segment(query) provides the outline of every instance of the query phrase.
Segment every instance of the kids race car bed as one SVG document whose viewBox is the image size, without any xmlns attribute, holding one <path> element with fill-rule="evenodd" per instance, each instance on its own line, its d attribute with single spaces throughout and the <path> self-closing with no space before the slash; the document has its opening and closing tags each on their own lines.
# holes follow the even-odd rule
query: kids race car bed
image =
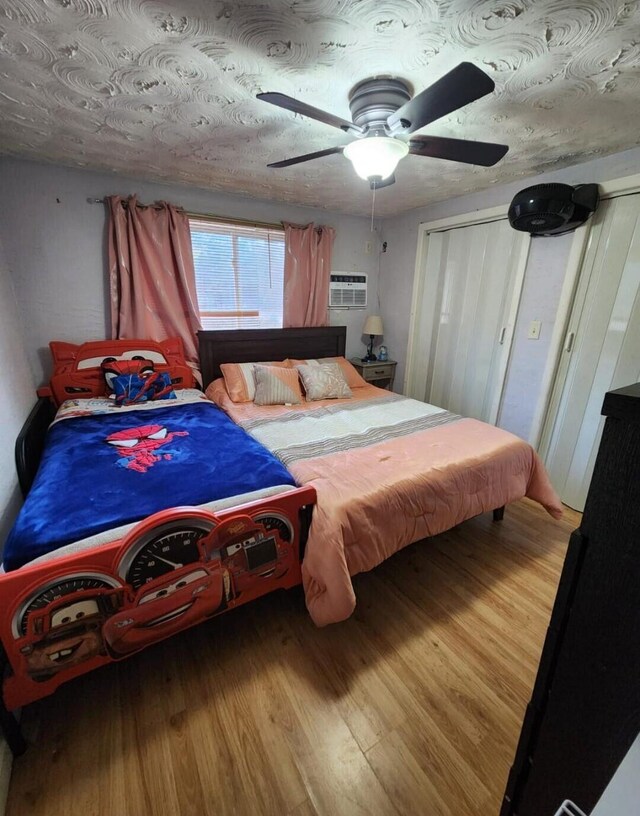
<svg viewBox="0 0 640 816">
<path fill-rule="evenodd" d="M 1 691 L 6 709 L 13 709 L 52 693 L 60 684 L 113 660 L 120 659 L 177 632 L 276 589 L 300 584 L 300 558 L 315 494 L 313 488 L 298 488 L 285 466 L 196 390 L 179 341 L 154 342 L 132 340 L 89 343 L 79 346 L 52 342 L 54 371 L 49 390 L 58 410 L 48 431 L 40 465 L 3 552 L 5 572 L 0 575 L 0 638 L 7 668 Z M 21 485 L 29 488 L 40 435 L 33 421 L 24 428 L 17 451 Z M 104 369 L 113 381 L 115 398 L 105 396 Z"/>
<path fill-rule="evenodd" d="M 492 510 L 499 519 L 504 505 L 526 496 L 540 503 L 554 518 L 562 516 L 562 506 L 535 451 L 528 444 L 504 430 L 368 385 L 351 369 L 351 397 L 289 405 L 257 405 L 251 401 L 233 401 L 221 376 L 220 365 L 228 362 L 243 363 L 259 360 L 288 361 L 290 366 L 310 358 L 338 358 L 344 355 L 344 330 L 336 327 L 321 329 L 290 329 L 199 333 L 202 372 L 207 395 L 233 419 L 279 457 L 299 483 L 315 487 L 317 495 L 302 570 L 307 606 L 315 624 L 323 625 L 345 619 L 354 611 L 356 600 L 350 576 L 369 570 L 407 544 L 444 531 L 478 514 Z M 318 336 L 326 338 L 319 353 L 309 353 L 318 347 Z"/>
</svg>

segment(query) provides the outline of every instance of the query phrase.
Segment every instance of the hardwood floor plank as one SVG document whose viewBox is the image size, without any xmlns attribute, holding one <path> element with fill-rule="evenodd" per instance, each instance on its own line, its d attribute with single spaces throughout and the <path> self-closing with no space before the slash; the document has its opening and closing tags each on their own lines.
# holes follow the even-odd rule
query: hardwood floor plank
<svg viewBox="0 0 640 816">
<path fill-rule="evenodd" d="M 362 750 L 365 751 L 405 720 L 406 712 L 399 702 L 394 688 L 402 681 L 395 675 L 390 677 L 376 643 L 370 639 L 352 621 L 346 621 L 343 626 L 326 628 L 320 637 L 315 637 L 315 653 L 323 666 L 330 667 L 330 680 L 337 696 L 335 704 Z M 308 621 L 298 618 L 290 622 L 300 641 L 304 643 L 307 636 Z"/>
<path fill-rule="evenodd" d="M 391 580 L 397 591 L 406 594 L 409 588 L 411 597 L 417 607 L 416 614 L 435 620 L 443 619 L 447 638 L 453 648 L 475 661 L 477 671 L 486 671 L 494 689 L 500 696 L 518 700 L 527 699 L 530 689 L 528 675 L 537 667 L 537 659 L 532 654 L 532 645 L 528 640 L 532 617 L 520 618 L 518 614 L 518 595 L 512 596 L 505 595 L 504 586 L 496 582 L 489 593 L 476 586 L 469 587 L 469 582 L 451 581 L 451 568 L 439 562 L 439 552 L 432 552 L 422 559 L 418 575 L 408 572 L 396 575 Z M 537 625 L 545 625 L 550 605 L 541 614 Z M 429 580 L 424 580 L 424 558 L 428 559 Z M 473 615 L 466 615 L 464 609 L 472 607 Z M 482 639 L 477 637 L 478 627 L 482 628 Z"/>
<path fill-rule="evenodd" d="M 287 816 L 318 816 L 318 813 L 309 800 L 307 798 L 303 803 L 293 810 L 288 813 Z"/>
<path fill-rule="evenodd" d="M 325 667 L 316 650 L 304 647 L 286 619 L 276 626 L 274 620 L 262 623 L 266 632 L 272 631 L 274 636 L 270 639 L 277 645 L 279 659 L 273 665 L 279 684 L 284 692 L 299 723 L 299 730 L 286 735 L 296 756 L 299 769 L 304 778 L 309 799 L 319 816 L 355 816 L 361 814 L 375 814 L 397 816 L 397 811 L 385 793 L 343 717 L 336 701 L 340 699 L 339 682 L 332 663 Z M 305 620 L 305 627 L 312 635 L 316 644 L 330 634 L 330 630 L 318 630 Z M 299 682 L 292 682 L 291 667 L 295 670 Z"/>
<path fill-rule="evenodd" d="M 306 613 L 301 589 L 271 595 L 123 661 L 67 684 L 52 697 L 25 709 L 24 730 L 32 744 L 26 754 L 15 761 L 6 816 L 147 816 L 278 816 L 405 816 L 483 816 L 497 812 L 533 682 L 570 531 L 579 524 L 579 515 L 569 510 L 562 522 L 555 521 L 526 499 L 508 507 L 503 522 L 494 524 L 488 514 L 434 538 L 408 547 L 370 573 L 353 578 L 359 605 L 348 622 L 317 630 Z"/>
<path fill-rule="evenodd" d="M 430 776 L 420 766 L 398 732 L 394 731 L 366 753 L 369 762 L 402 816 L 416 816 L 416 814 L 429 814 L 429 816 L 451 816 L 450 806 L 442 797 L 440 792 Z"/>
<path fill-rule="evenodd" d="M 273 716 L 273 683 L 268 668 L 260 660 L 260 639 L 253 629 L 251 615 L 246 611 L 228 628 L 220 618 L 211 629 L 212 638 L 202 640 L 200 649 L 193 659 L 199 661 L 205 660 L 210 670 L 201 674 L 201 692 L 190 695 L 194 718 L 204 717 L 210 720 L 210 730 L 217 744 L 215 750 L 228 774 L 211 779 L 211 771 L 208 776 L 209 786 L 220 791 L 222 800 L 212 812 L 229 814 L 248 812 L 259 814 L 284 813 L 303 802 L 306 797 L 306 791 L 299 772 L 283 748 L 283 728 L 297 730 L 298 725 L 287 710 L 283 716 Z M 229 640 L 239 645 L 239 654 L 227 648 Z M 207 774 L 201 762 L 201 775 Z"/>
<path fill-rule="evenodd" d="M 368 624 L 373 627 L 377 637 L 386 647 L 385 655 L 422 709 L 430 712 L 443 732 L 455 735 L 454 739 L 470 746 L 476 745 L 486 736 L 489 721 L 497 742 L 506 737 L 514 725 L 512 712 L 499 701 L 492 687 L 472 672 L 465 660 L 451 660 L 450 652 L 441 646 L 446 643 L 446 621 L 438 620 L 436 614 L 426 619 L 390 586 L 379 583 L 374 592 L 376 601 L 393 607 L 396 614 L 383 620 L 378 616 Z M 425 683 L 425 678 L 438 678 L 437 682 Z M 428 634 L 428 640 L 422 640 L 421 633 Z M 418 647 L 421 639 L 423 648 Z"/>
<path fill-rule="evenodd" d="M 428 729 L 416 729 L 410 721 L 398 729 L 398 734 L 418 765 L 437 787 L 443 800 L 451 807 L 451 803 L 456 802 L 457 813 L 491 813 L 490 809 L 482 810 L 483 804 L 490 802 L 492 797 L 491 786 L 486 785 L 484 780 L 469 763 L 466 758 L 449 738 L 433 725 Z"/>
</svg>

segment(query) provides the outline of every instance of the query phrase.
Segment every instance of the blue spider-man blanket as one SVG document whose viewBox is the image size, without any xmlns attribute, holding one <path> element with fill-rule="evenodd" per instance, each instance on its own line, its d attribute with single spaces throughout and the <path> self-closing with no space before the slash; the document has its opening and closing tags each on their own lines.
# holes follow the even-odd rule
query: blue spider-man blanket
<svg viewBox="0 0 640 816">
<path fill-rule="evenodd" d="M 295 485 L 293 478 L 279 461 L 265 448 L 234 423 L 213 403 L 197 402 L 146 411 L 140 410 L 75 417 L 58 422 L 49 430 L 46 447 L 36 478 L 5 546 L 3 556 L 5 570 L 13 570 L 42 555 L 74 541 L 131 522 L 168 507 L 199 504 L 277 485 Z"/>
</svg>

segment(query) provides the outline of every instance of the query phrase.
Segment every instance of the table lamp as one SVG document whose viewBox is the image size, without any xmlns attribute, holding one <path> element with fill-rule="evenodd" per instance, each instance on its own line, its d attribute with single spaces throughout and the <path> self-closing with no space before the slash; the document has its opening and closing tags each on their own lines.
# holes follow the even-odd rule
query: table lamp
<svg viewBox="0 0 640 816">
<path fill-rule="evenodd" d="M 363 334 L 367 334 L 371 337 L 366 356 L 362 358 L 363 362 L 369 362 L 376 361 L 377 358 L 373 351 L 374 336 L 383 336 L 383 324 L 382 317 L 378 315 L 371 315 L 366 318 L 363 330 Z"/>
</svg>

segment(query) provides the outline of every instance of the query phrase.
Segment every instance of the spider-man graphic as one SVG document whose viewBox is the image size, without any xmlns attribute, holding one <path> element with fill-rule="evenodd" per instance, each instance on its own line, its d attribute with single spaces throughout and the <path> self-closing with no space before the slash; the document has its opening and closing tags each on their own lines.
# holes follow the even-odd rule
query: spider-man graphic
<svg viewBox="0 0 640 816">
<path fill-rule="evenodd" d="M 157 424 L 136 427 L 116 432 L 106 438 L 107 443 L 116 447 L 121 458 L 116 462 L 119 466 L 139 472 L 144 473 L 156 463 L 162 460 L 171 460 L 173 456 L 179 454 L 179 450 L 166 450 L 158 456 L 153 452 L 170 442 L 176 437 L 189 435 L 187 431 L 177 431 L 169 432 L 166 427 Z"/>
</svg>

